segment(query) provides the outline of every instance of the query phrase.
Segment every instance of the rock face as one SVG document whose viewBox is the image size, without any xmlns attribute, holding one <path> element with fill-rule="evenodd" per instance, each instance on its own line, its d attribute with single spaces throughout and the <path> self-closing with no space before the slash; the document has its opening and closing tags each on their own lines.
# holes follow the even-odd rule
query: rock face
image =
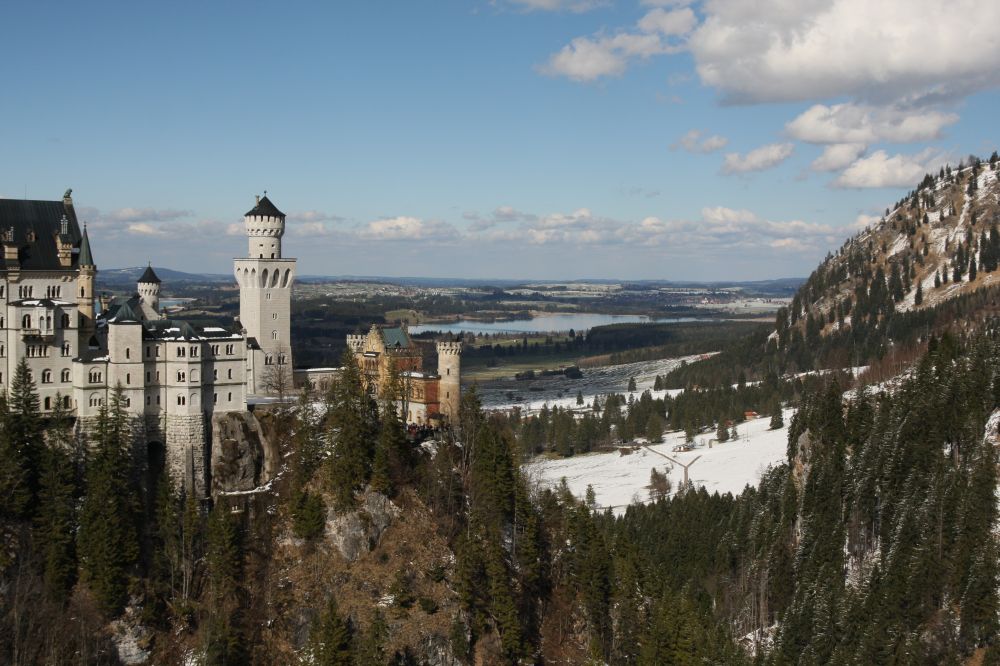
<svg viewBox="0 0 1000 666">
<path fill-rule="evenodd" d="M 366 490 L 360 509 L 340 515 L 330 508 L 328 512 L 325 530 L 326 537 L 348 562 L 353 562 L 374 548 L 382 534 L 400 513 L 399 509 L 383 494 Z"/>
<path fill-rule="evenodd" d="M 212 417 L 212 453 L 211 462 L 213 495 L 223 492 L 249 491 L 266 482 L 264 461 L 266 446 L 257 420 L 251 412 L 217 414 Z"/>
<path fill-rule="evenodd" d="M 151 638 L 150 633 L 140 620 L 140 608 L 134 599 L 133 603 L 126 607 L 125 612 L 121 617 L 110 624 L 111 634 L 111 639 L 116 648 L 119 660 L 122 664 L 131 665 L 147 664 L 150 656 L 149 643 Z"/>
</svg>

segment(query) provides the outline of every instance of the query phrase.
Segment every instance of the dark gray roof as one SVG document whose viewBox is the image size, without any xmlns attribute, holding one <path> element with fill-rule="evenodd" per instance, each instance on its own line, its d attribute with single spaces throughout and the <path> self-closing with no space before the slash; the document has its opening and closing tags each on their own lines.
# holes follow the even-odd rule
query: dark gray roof
<svg viewBox="0 0 1000 666">
<path fill-rule="evenodd" d="M 95 266 L 89 240 L 89 237 L 85 226 L 84 228 L 80 245 L 79 258 L 78 262 L 80 266 Z"/>
<path fill-rule="evenodd" d="M 275 217 L 283 219 L 286 217 L 266 196 L 261 197 L 253 209 L 246 213 L 246 216 L 252 216 Z"/>
<path fill-rule="evenodd" d="M 0 235 L 12 230 L 14 243 L 18 245 L 18 251 L 20 268 L 27 270 L 59 270 L 64 268 L 59 264 L 56 241 L 56 236 L 60 234 L 60 223 L 64 214 L 68 221 L 68 235 L 74 247 L 78 247 L 82 239 L 76 214 L 71 200 L 47 201 L 11 199 L 0 199 Z M 71 267 L 75 269 L 78 265 L 78 254 L 74 253 Z M 0 268 L 4 269 L 8 268 L 4 259 L 0 255 Z"/>
<path fill-rule="evenodd" d="M 138 280 L 138 283 L 154 283 L 158 284 L 162 282 L 155 273 L 150 264 Z"/>
</svg>

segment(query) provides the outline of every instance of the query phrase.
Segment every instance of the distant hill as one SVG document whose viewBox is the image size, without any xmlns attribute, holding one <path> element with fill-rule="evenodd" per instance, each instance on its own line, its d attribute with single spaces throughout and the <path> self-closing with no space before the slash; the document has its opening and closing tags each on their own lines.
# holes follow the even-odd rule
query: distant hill
<svg viewBox="0 0 1000 666">
<path fill-rule="evenodd" d="M 161 281 L 174 283 L 183 282 L 234 282 L 233 276 L 229 274 L 197 273 L 189 273 L 162 267 L 152 267 Z M 98 281 L 104 284 L 113 285 L 119 285 L 134 284 L 147 267 L 135 267 L 111 269 L 100 269 L 98 276 Z"/>
</svg>

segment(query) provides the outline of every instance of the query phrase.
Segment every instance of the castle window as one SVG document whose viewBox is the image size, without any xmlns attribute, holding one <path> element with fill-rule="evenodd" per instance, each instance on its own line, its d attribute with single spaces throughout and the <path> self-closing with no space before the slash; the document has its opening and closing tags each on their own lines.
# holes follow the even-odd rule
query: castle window
<svg viewBox="0 0 1000 666">
<path fill-rule="evenodd" d="M 42 371 L 41 378 L 41 383 L 52 383 L 52 375 L 51 370 L 46 369 Z"/>
<path fill-rule="evenodd" d="M 218 397 L 217 393 L 213 393 L 213 404 L 217 404 L 218 402 Z"/>
<path fill-rule="evenodd" d="M 278 364 L 283 366 L 286 362 L 286 358 L 285 354 L 282 353 L 278 355 Z"/>
<path fill-rule="evenodd" d="M 63 396 L 63 407 L 68 409 L 69 407 L 70 409 L 70 397 L 68 396 Z"/>
<path fill-rule="evenodd" d="M 151 403 L 151 396 L 146 396 L 146 404 L 148 407 Z"/>
<path fill-rule="evenodd" d="M 101 405 L 101 399 L 98 393 L 92 393 L 89 398 L 89 406 L 94 407 Z"/>
<path fill-rule="evenodd" d="M 61 351 L 63 356 L 71 356 L 71 346 L 69 342 L 65 342 L 62 346 Z"/>
<path fill-rule="evenodd" d="M 5 355 L 5 346 L 1 344 L 0 345 L 0 357 L 4 357 Z"/>
<path fill-rule="evenodd" d="M 160 349 L 161 348 L 157 347 L 155 349 L 155 357 L 157 357 L 157 359 L 160 355 Z"/>
<path fill-rule="evenodd" d="M 60 320 L 60 327 L 65 329 L 70 327 L 70 318 L 68 314 L 62 314 Z"/>
<path fill-rule="evenodd" d="M 147 383 L 149 383 L 151 379 L 151 373 L 148 371 L 147 370 L 145 377 L 146 384 Z"/>
<path fill-rule="evenodd" d="M 151 356 L 151 348 L 152 347 L 148 346 L 146 348 L 146 358 L 150 358 Z"/>
<path fill-rule="evenodd" d="M 228 379 L 232 379 L 232 369 L 229 369 L 227 373 L 227 377 Z"/>
<path fill-rule="evenodd" d="M 230 402 L 232 402 L 232 394 L 233 393 L 229 392 L 227 397 L 227 401 Z"/>
<path fill-rule="evenodd" d="M 51 408 L 51 398 L 49 397 L 45 397 L 44 400 L 44 410 L 50 410 Z"/>
<path fill-rule="evenodd" d="M 268 354 L 266 355 L 265 356 L 265 365 L 272 365 L 273 361 L 272 355 Z"/>
<path fill-rule="evenodd" d="M 180 382 L 184 382 L 185 380 L 186 375 L 184 372 L 178 371 L 177 374 L 177 381 Z"/>
<path fill-rule="evenodd" d="M 80 292 L 80 296 L 81 298 L 85 296 L 85 291 L 84 287 L 81 287 Z"/>
<path fill-rule="evenodd" d="M 191 382 L 198 382 L 199 380 L 199 375 L 197 370 L 192 370 L 191 373 Z"/>
<path fill-rule="evenodd" d="M 278 332 L 275 330 L 271 333 L 272 340 L 278 340 Z"/>
<path fill-rule="evenodd" d="M 4 328 L 5 324 L 4 319 L 4 317 L 0 317 L 0 328 Z"/>
<path fill-rule="evenodd" d="M 4 296 L 5 288 L 4 286 L 0 286 L 0 298 L 3 298 Z"/>
<path fill-rule="evenodd" d="M 131 406 L 131 399 L 129 398 L 125 398 L 125 407 L 127 408 Z"/>
<path fill-rule="evenodd" d="M 213 371 L 213 380 L 217 380 L 218 378 L 218 370 L 216 369 L 214 370 Z"/>
<path fill-rule="evenodd" d="M 22 316 L 22 328 L 25 329 L 31 328 L 31 317 L 28 313 Z"/>
<path fill-rule="evenodd" d="M 185 396 L 181 395 L 177 395 L 177 404 L 180 405 L 185 405 Z"/>
<path fill-rule="evenodd" d="M 276 320 L 278 318 L 278 314 L 276 313 L 272 313 L 272 319 Z"/>
<path fill-rule="evenodd" d="M 131 382 L 131 377 L 130 373 L 127 373 L 126 376 L 126 385 L 129 385 Z"/>
<path fill-rule="evenodd" d="M 234 345 L 230 344 L 226 346 L 226 354 L 231 356 L 234 352 Z"/>
<path fill-rule="evenodd" d="M 450 375 L 450 368 L 449 368 L 447 369 L 446 370 L 446 375 Z"/>
<path fill-rule="evenodd" d="M 198 347 L 193 346 L 191 347 L 190 356 L 193 358 L 198 357 Z"/>
<path fill-rule="evenodd" d="M 160 395 L 157 395 L 156 398 L 156 404 L 158 405 L 162 404 L 161 403 Z"/>
<path fill-rule="evenodd" d="M 92 369 L 89 373 L 88 378 L 90 383 L 100 383 L 102 379 L 102 373 L 96 369 Z"/>
<path fill-rule="evenodd" d="M 70 380 L 70 370 L 68 369 L 63 369 L 61 372 L 61 381 L 64 382 L 69 382 Z"/>
<path fill-rule="evenodd" d="M 185 357 L 186 353 L 186 349 L 183 347 L 178 346 L 177 351 L 177 357 Z"/>
<path fill-rule="evenodd" d="M 213 355 L 218 355 L 219 353 L 219 345 L 212 345 L 211 347 L 211 351 Z"/>
<path fill-rule="evenodd" d="M 127 348 L 125 350 L 125 357 L 126 359 L 130 359 L 130 350 L 131 349 Z"/>
<path fill-rule="evenodd" d="M 155 380 L 158 384 L 160 380 L 160 372 L 158 371 L 157 370 L 155 376 Z"/>
</svg>

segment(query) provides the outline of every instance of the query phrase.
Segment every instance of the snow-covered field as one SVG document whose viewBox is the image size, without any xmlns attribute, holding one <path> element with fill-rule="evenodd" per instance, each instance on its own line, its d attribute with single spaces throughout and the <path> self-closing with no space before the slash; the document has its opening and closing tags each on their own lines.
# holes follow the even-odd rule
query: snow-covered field
<svg viewBox="0 0 1000 666">
<path fill-rule="evenodd" d="M 784 409 L 785 427 L 774 431 L 768 430 L 770 418 L 759 418 L 738 425 L 739 440 L 707 446 L 716 433 L 704 433 L 697 436 L 694 451 L 673 453 L 672 448 L 684 441 L 684 432 L 667 433 L 664 443 L 650 447 L 685 464 L 701 456 L 689 469 L 689 477 L 694 486 L 704 486 L 709 492 L 738 493 L 747 485 L 756 485 L 767 468 L 786 462 L 788 427 L 795 409 Z M 574 496 L 584 498 L 588 484 L 593 487 L 598 507 L 611 508 L 620 515 L 630 503 L 649 501 L 648 488 L 651 468 L 667 473 L 674 491 L 683 481 L 683 468 L 641 447 L 627 456 L 618 452 L 582 455 L 563 459 L 538 459 L 524 465 L 524 469 L 530 478 L 545 486 L 556 486 L 564 477 Z"/>
</svg>

